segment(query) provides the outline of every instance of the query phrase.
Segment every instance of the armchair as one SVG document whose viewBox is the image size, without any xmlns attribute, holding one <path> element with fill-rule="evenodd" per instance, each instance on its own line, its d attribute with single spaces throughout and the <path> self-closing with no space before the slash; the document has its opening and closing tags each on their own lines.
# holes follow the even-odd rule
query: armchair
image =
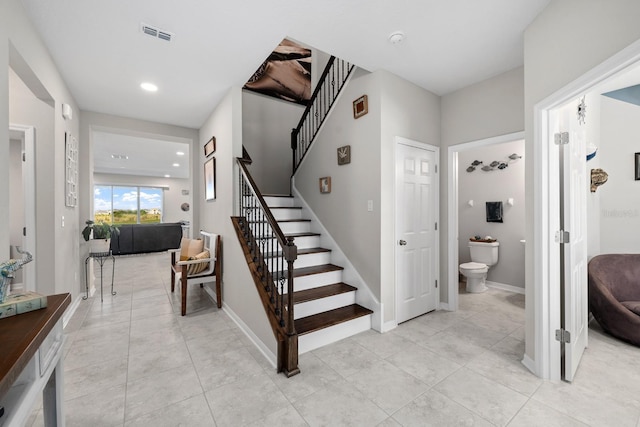
<svg viewBox="0 0 640 427">
<path fill-rule="evenodd" d="M 221 292 L 222 276 L 222 265 L 221 236 L 200 230 L 200 239 L 195 240 L 183 238 L 179 249 L 173 249 L 169 250 L 171 258 L 171 292 L 175 291 L 176 276 L 181 283 L 181 313 L 183 317 L 186 313 L 187 290 L 188 286 L 198 282 L 202 288 L 205 283 L 215 282 L 215 290 L 218 309 L 222 307 L 222 296 Z"/>
</svg>

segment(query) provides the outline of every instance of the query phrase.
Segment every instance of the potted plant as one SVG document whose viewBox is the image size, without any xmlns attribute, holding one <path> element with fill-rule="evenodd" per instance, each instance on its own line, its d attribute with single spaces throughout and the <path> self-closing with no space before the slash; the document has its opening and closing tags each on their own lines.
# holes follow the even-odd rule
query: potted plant
<svg viewBox="0 0 640 427">
<path fill-rule="evenodd" d="M 91 220 L 87 220 L 85 227 L 82 232 L 85 241 L 90 241 L 90 253 L 102 253 L 109 252 L 110 248 L 110 240 L 112 235 L 119 235 L 119 227 L 102 222 L 98 224 Z"/>
</svg>

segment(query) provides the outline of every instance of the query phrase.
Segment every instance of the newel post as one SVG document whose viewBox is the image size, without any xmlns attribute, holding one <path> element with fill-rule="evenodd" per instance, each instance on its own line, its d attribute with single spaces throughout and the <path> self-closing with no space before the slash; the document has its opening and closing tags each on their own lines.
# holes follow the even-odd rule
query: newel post
<svg viewBox="0 0 640 427">
<path fill-rule="evenodd" d="M 286 360 L 284 368 L 285 374 L 289 377 L 300 372 L 298 365 L 298 337 L 294 323 L 294 302 L 293 297 L 294 289 L 293 266 L 294 262 L 297 258 L 297 248 L 292 237 L 287 237 L 287 241 L 286 245 L 283 249 L 284 255 L 288 265 L 287 280 L 287 312 L 285 346 L 284 350 L 286 355 Z"/>
</svg>

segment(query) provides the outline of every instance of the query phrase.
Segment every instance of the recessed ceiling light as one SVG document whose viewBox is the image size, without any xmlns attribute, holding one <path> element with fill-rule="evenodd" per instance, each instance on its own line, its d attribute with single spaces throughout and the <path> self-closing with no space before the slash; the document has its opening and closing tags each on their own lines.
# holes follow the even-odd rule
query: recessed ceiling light
<svg viewBox="0 0 640 427">
<path fill-rule="evenodd" d="M 173 163 L 172 167 L 173 166 L 174 167 L 178 167 L 181 165 L 178 163 Z"/>
<path fill-rule="evenodd" d="M 181 151 L 177 151 L 176 154 L 179 156 L 183 156 L 185 153 Z"/>
<path fill-rule="evenodd" d="M 148 82 L 142 82 L 140 86 L 143 90 L 151 92 L 155 92 L 159 89 L 158 88 L 155 84 Z"/>
<path fill-rule="evenodd" d="M 400 31 L 395 31 L 389 35 L 388 40 L 391 44 L 398 44 L 402 42 L 405 38 L 405 36 L 404 32 Z"/>
<path fill-rule="evenodd" d="M 165 174 L 164 176 L 165 178 L 169 178 L 172 176 L 168 174 Z"/>
</svg>

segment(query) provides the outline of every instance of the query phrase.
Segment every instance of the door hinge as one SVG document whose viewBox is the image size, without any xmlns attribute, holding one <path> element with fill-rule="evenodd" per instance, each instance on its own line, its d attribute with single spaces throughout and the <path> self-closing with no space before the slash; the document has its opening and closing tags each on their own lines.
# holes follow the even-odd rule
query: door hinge
<svg viewBox="0 0 640 427">
<path fill-rule="evenodd" d="M 26 227 L 23 227 L 23 236 L 24 236 L 28 235 L 26 233 Z"/>
<path fill-rule="evenodd" d="M 571 343 L 571 335 L 569 331 L 562 329 L 557 329 L 555 332 L 555 336 L 556 340 L 562 343 Z"/>
<path fill-rule="evenodd" d="M 438 288 L 438 280 L 435 280 L 435 287 Z"/>
<path fill-rule="evenodd" d="M 569 133 L 567 132 L 561 132 L 559 133 L 555 133 L 554 136 L 554 143 L 557 145 L 565 145 L 569 143 Z"/>
<path fill-rule="evenodd" d="M 22 152 L 22 161 L 25 162 L 26 162 L 26 153 L 24 152 Z"/>
<path fill-rule="evenodd" d="M 566 244 L 570 242 L 570 233 L 567 231 L 561 230 L 556 232 L 555 237 L 555 242 L 558 243 L 562 244 Z"/>
</svg>

